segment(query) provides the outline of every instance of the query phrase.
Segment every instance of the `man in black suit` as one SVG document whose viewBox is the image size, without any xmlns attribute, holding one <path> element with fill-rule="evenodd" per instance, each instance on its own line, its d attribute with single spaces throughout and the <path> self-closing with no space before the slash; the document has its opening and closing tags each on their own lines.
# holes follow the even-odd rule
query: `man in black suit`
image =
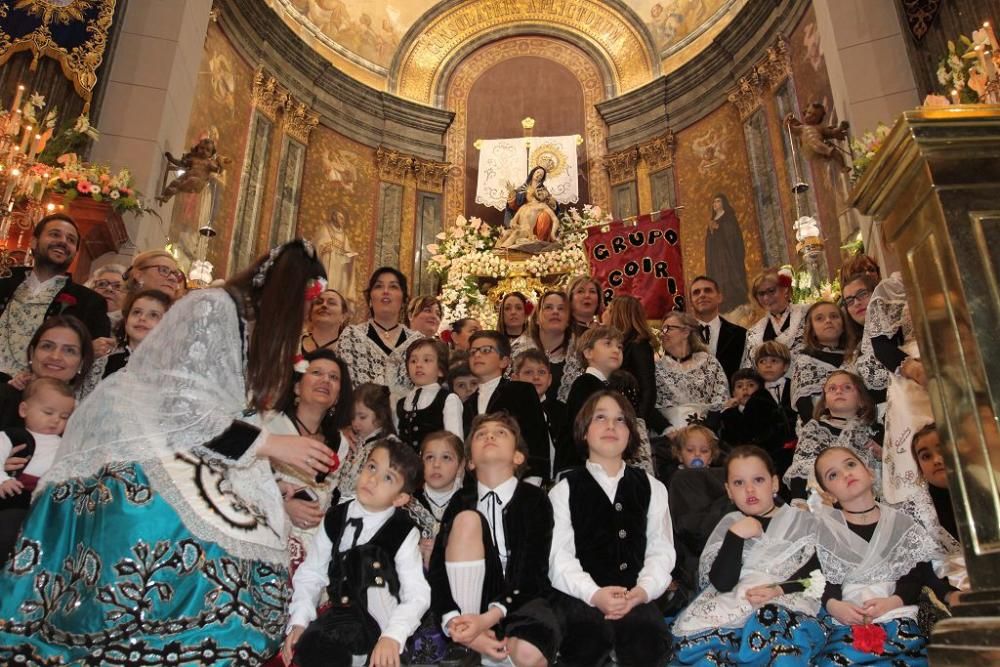
<svg viewBox="0 0 1000 667">
<path fill-rule="evenodd" d="M 700 333 L 710 352 L 717 358 L 726 374 L 727 380 L 732 378 L 733 373 L 739 369 L 745 346 L 747 330 L 720 317 L 719 309 L 723 301 L 723 295 L 717 282 L 709 276 L 699 275 L 691 282 L 689 300 L 694 314 L 700 325 Z"/>
<path fill-rule="evenodd" d="M 30 338 L 45 319 L 55 315 L 70 315 L 80 319 L 90 332 L 92 338 L 110 336 L 110 324 L 105 300 L 100 294 L 74 282 L 67 272 L 77 253 L 81 237 L 75 221 L 67 214 L 57 213 L 45 217 L 35 226 L 30 246 L 34 262 L 33 267 L 13 267 L 11 277 L 0 279 L 0 376 L 10 377 L 27 368 L 26 350 Z"/>
<path fill-rule="evenodd" d="M 518 422 L 529 450 L 525 477 L 537 477 L 544 481 L 551 478 L 551 469 L 548 430 L 543 410 L 534 386 L 530 383 L 506 379 L 503 375 L 511 360 L 510 343 L 505 336 L 494 330 L 483 330 L 471 335 L 469 342 L 469 366 L 479 382 L 479 387 L 464 403 L 464 432 L 469 433 L 473 419 L 478 415 L 506 410 Z"/>
</svg>

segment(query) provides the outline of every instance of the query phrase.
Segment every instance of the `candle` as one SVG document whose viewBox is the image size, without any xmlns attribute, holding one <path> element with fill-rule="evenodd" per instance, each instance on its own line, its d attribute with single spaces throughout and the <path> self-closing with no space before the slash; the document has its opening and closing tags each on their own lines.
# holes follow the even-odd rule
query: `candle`
<svg viewBox="0 0 1000 667">
<path fill-rule="evenodd" d="M 34 159 L 40 149 L 42 141 L 42 137 L 40 134 L 36 134 L 29 154 L 29 159 Z"/>
<path fill-rule="evenodd" d="M 18 149 L 22 152 L 26 152 L 28 148 L 31 137 L 31 133 L 32 127 L 27 125 L 24 129 L 22 140 Z"/>
<path fill-rule="evenodd" d="M 960 103 L 959 98 L 959 94 L 957 90 L 953 89 L 951 92 L 951 100 L 953 105 L 957 105 Z"/>
<path fill-rule="evenodd" d="M 25 89 L 25 85 L 18 85 L 17 90 L 13 104 L 11 108 L 12 113 L 19 111 L 20 103 Z"/>
<path fill-rule="evenodd" d="M 991 79 L 997 72 L 992 51 L 988 50 L 983 50 L 983 61 L 984 71 L 988 79 Z"/>
<path fill-rule="evenodd" d="M 999 48 L 996 36 L 990 22 L 987 21 L 983 23 L 983 27 L 987 32 L 991 47 L 991 51 L 995 51 Z"/>
</svg>

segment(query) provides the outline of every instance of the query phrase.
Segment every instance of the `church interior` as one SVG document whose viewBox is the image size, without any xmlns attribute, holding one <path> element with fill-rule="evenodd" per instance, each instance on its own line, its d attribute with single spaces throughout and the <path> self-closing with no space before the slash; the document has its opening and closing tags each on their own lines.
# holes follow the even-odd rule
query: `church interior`
<svg viewBox="0 0 1000 667">
<path fill-rule="evenodd" d="M 302 237 L 313 243 L 330 282 L 361 321 L 367 316 L 365 286 L 376 267 L 396 267 L 409 280 L 409 294 L 438 296 L 444 323 L 473 316 L 487 324 L 501 295 L 516 289 L 536 296 L 580 273 L 600 275 L 607 292 L 649 289 L 659 295 L 652 321 L 684 308 L 692 278 L 709 274 L 722 289 L 724 316 L 748 328 L 762 316 L 753 278 L 769 267 L 791 271 L 795 302 L 840 301 L 841 266 L 863 251 L 889 272 L 900 270 L 928 373 L 954 380 L 929 399 L 951 456 L 951 487 L 973 591 L 931 637 L 929 653 L 933 665 L 996 664 L 1000 611 L 1000 441 L 997 436 L 1000 227 L 1000 47 L 992 26 L 1000 19 L 998 0 L 14 0 L 0 4 L 0 273 L 31 263 L 32 230 L 41 217 L 58 210 L 76 218 L 82 243 L 71 273 L 81 283 L 104 264 L 129 266 L 139 252 L 166 250 L 193 290 L 219 284 L 280 244 Z M 523 194 L 540 217 L 511 214 Z"/>
</svg>

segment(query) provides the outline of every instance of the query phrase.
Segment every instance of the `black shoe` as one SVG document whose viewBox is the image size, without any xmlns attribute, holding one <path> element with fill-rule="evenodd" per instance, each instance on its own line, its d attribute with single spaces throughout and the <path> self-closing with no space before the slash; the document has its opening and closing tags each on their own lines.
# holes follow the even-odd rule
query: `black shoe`
<svg viewBox="0 0 1000 667">
<path fill-rule="evenodd" d="M 478 667 L 480 664 L 480 657 L 478 653 L 460 644 L 452 643 L 448 648 L 444 657 L 439 664 L 439 667 Z"/>
</svg>

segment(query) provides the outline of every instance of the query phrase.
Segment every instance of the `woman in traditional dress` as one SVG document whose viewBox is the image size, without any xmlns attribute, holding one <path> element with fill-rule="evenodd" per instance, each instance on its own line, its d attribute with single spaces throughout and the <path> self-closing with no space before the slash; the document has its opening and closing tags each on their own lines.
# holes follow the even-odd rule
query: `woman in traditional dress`
<svg viewBox="0 0 1000 667">
<path fill-rule="evenodd" d="M 792 280 L 790 272 L 768 267 L 755 277 L 751 288 L 751 292 L 758 305 L 765 311 L 765 315 L 748 330 L 741 367 L 752 367 L 757 347 L 764 342 L 775 339 L 787 346 L 794 357 L 802 348 L 806 312 L 809 306 L 791 303 L 791 292 Z"/>
<path fill-rule="evenodd" d="M 664 354 L 656 365 L 656 407 L 669 422 L 668 435 L 692 423 L 703 421 L 710 411 L 721 410 L 723 405 L 730 398 L 727 379 L 719 361 L 709 353 L 698 331 L 698 326 L 693 316 L 677 311 L 670 311 L 664 318 L 662 328 L 662 342 Z"/>
<path fill-rule="evenodd" d="M 877 404 L 884 404 L 889 380 L 890 371 L 876 358 L 870 337 L 864 334 L 867 323 L 867 313 L 872 294 L 878 282 L 876 277 L 868 273 L 862 273 L 847 278 L 842 291 L 842 303 L 847 314 L 846 327 L 857 344 L 856 365 L 857 372 L 863 379 Z"/>
<path fill-rule="evenodd" d="M 718 280 L 724 300 L 720 310 L 724 313 L 746 303 L 747 281 L 745 265 L 745 250 L 743 237 L 738 221 L 726 195 L 720 193 L 713 197 L 705 245 L 706 274 Z"/>
<path fill-rule="evenodd" d="M 329 349 L 335 351 L 337 342 L 342 331 L 349 321 L 351 315 L 347 301 L 340 293 L 333 289 L 327 289 L 311 303 L 306 329 L 301 338 L 300 348 L 303 355 L 318 349 Z"/>
<path fill-rule="evenodd" d="M 276 653 L 283 638 L 289 592 L 286 521 L 281 495 L 271 471 L 271 462 L 293 465 L 306 474 L 328 473 L 334 458 L 323 444 L 307 437 L 274 435 L 261 428 L 255 414 L 284 393 L 293 380 L 290 359 L 296 354 L 307 300 L 321 292 L 323 270 L 308 242 L 295 241 L 275 249 L 218 289 L 203 289 L 179 302 L 131 359 L 128 372 L 117 373 L 101 384 L 70 418 L 55 464 L 42 479 L 10 563 L 0 576 L 0 664 L 168 664 L 172 662 L 226 665 L 260 665 Z"/>
<path fill-rule="evenodd" d="M 369 309 L 370 319 L 359 324 L 349 325 L 343 330 L 338 345 L 338 354 L 350 367 L 355 385 L 368 382 L 389 387 L 393 403 L 414 387 L 407 374 L 404 356 L 406 348 L 419 334 L 402 324 L 403 309 L 408 302 L 408 285 L 406 277 L 396 269 L 388 266 L 376 269 L 372 274 L 364 294 Z"/>
<path fill-rule="evenodd" d="M 567 364 L 573 339 L 570 325 L 568 299 L 564 292 L 556 290 L 547 290 L 541 294 L 538 308 L 534 310 L 529 320 L 527 335 L 521 336 L 513 342 L 511 356 L 512 360 L 519 354 L 529 349 L 542 350 L 549 362 L 551 377 L 551 384 L 546 396 L 550 399 L 555 399 L 559 390 L 564 369 Z M 508 374 L 513 371 L 509 366 Z"/>
<path fill-rule="evenodd" d="M 573 340 L 600 320 L 604 310 L 601 283 L 589 275 L 579 275 L 569 281 L 566 291 L 569 300 L 570 328 Z M 569 350 L 567 356 L 562 378 L 559 384 L 558 399 L 564 403 L 567 399 L 573 382 L 585 371 L 585 367 L 580 360 L 578 355 Z"/>
<path fill-rule="evenodd" d="M 265 425 L 268 432 L 309 437 L 321 442 L 331 451 L 337 453 L 337 463 L 341 465 L 348 456 L 349 444 L 340 431 L 349 425 L 351 417 L 352 387 L 349 370 L 346 364 L 328 349 L 320 348 L 305 355 L 295 366 L 294 382 L 281 401 L 279 410 L 268 415 Z M 329 475 L 304 474 L 297 468 L 283 464 L 275 464 L 275 472 L 284 500 L 284 506 L 290 521 L 288 548 L 293 572 L 304 559 L 315 532 L 330 505 L 337 482 L 340 465 Z"/>
<path fill-rule="evenodd" d="M 853 450 L 835 446 L 824 451 L 815 461 L 814 474 L 824 490 L 837 500 L 837 509 L 823 505 L 817 508 L 816 549 L 827 583 L 824 599 L 829 634 L 827 644 L 813 664 L 833 667 L 844 665 L 926 665 L 927 634 L 917 624 L 917 605 L 923 588 L 927 587 L 948 604 L 955 600 L 956 589 L 935 575 L 930 561 L 942 555 L 926 530 L 905 514 L 875 500 L 875 477 Z"/>
<path fill-rule="evenodd" d="M 819 301 L 810 306 L 805 317 L 804 344 L 800 353 L 794 357 L 791 370 L 791 400 L 799 415 L 799 423 L 804 424 L 812 419 L 816 403 L 823 393 L 824 382 L 831 373 L 839 369 L 854 372 L 854 341 L 845 325 L 843 313 L 835 303 Z"/>
<path fill-rule="evenodd" d="M 820 567 L 815 555 L 815 522 L 810 513 L 774 503 L 780 483 L 768 453 L 755 446 L 740 446 L 733 450 L 726 462 L 726 491 L 738 510 L 725 515 L 710 535 L 699 562 L 699 584 L 703 592 L 678 616 L 673 629 L 676 645 L 674 664 L 810 666 L 812 658 L 824 647 L 825 634 L 818 620 L 822 591 L 817 582 L 803 583 Z"/>
</svg>

